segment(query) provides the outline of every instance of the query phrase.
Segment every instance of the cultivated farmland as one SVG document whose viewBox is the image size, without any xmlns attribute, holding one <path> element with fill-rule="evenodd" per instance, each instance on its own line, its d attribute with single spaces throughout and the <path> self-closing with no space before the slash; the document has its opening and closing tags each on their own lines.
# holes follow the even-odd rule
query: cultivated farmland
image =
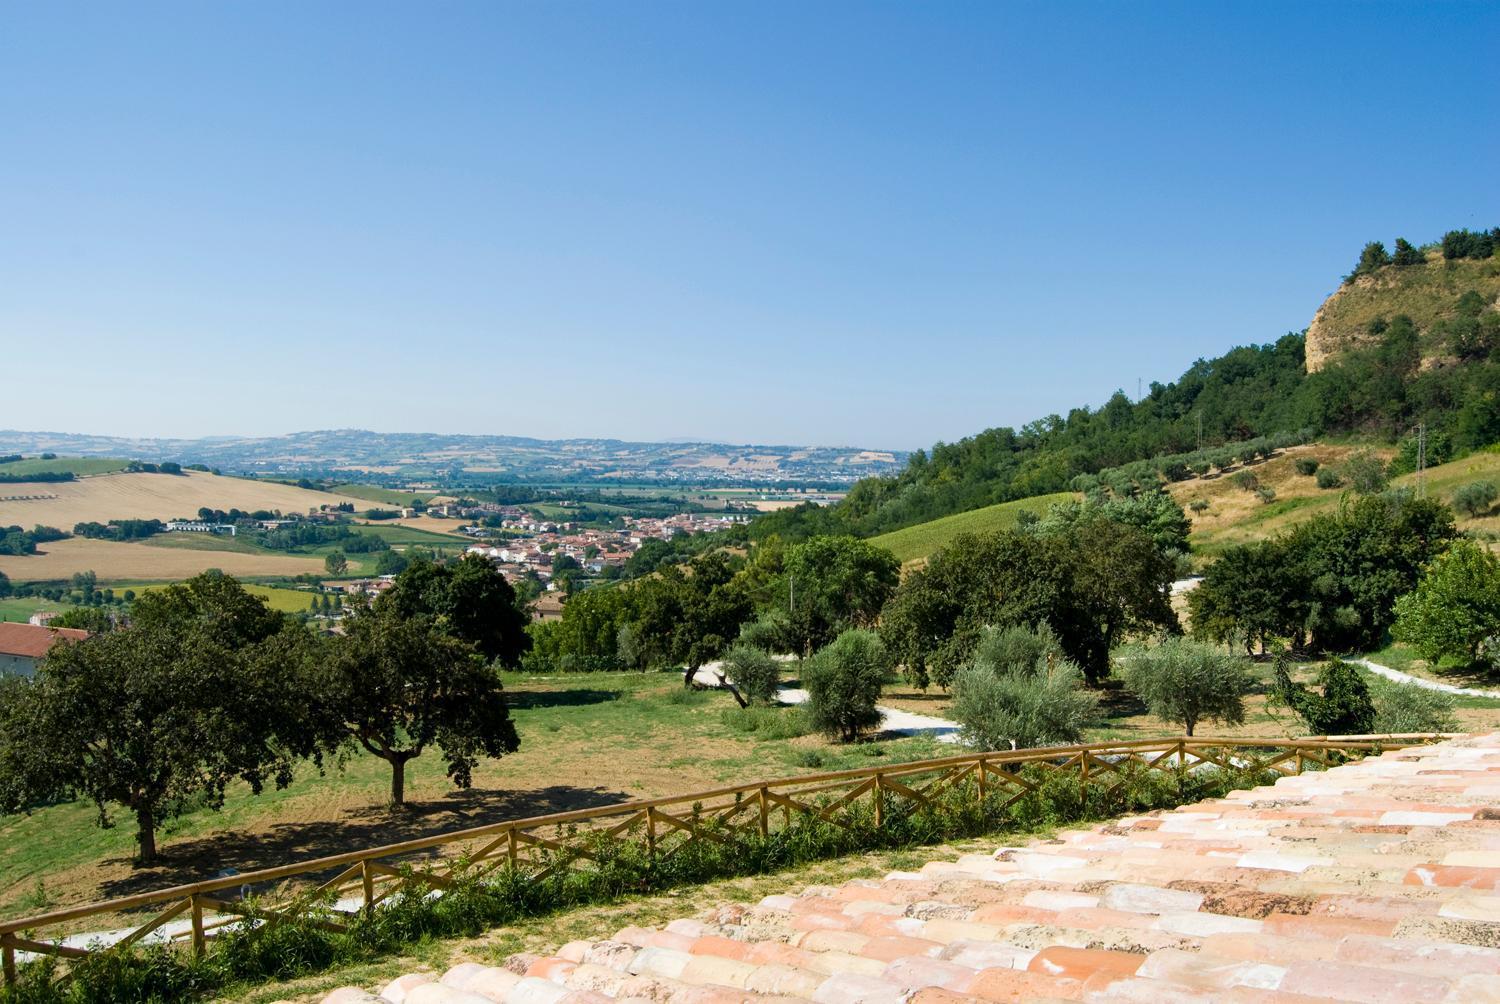
<svg viewBox="0 0 1500 1004">
<path fill-rule="evenodd" d="M 192 547 L 160 546 L 139 542 L 126 543 L 76 537 L 40 545 L 39 554 L 24 556 L 0 555 L 0 571 L 15 581 L 46 581 L 68 579 L 76 572 L 93 571 L 101 581 L 137 580 L 154 581 L 173 581 L 190 577 L 210 568 L 217 568 L 228 574 L 241 577 L 272 576 L 293 576 L 304 573 L 322 574 L 324 567 L 323 555 L 297 556 L 274 553 L 248 553 L 236 550 L 215 550 Z"/>
<path fill-rule="evenodd" d="M 361 509 L 369 507 L 363 500 L 276 483 L 221 476 L 189 470 L 180 475 L 124 473 L 88 477 L 72 482 L 42 483 L 12 483 L 0 485 L 0 525 L 47 525 L 70 531 L 77 522 L 117 519 L 166 519 L 194 516 L 199 508 L 256 510 L 261 509 L 303 513 L 320 505 L 351 502 Z M 17 501 L 16 496 L 40 496 L 35 500 Z"/>
</svg>

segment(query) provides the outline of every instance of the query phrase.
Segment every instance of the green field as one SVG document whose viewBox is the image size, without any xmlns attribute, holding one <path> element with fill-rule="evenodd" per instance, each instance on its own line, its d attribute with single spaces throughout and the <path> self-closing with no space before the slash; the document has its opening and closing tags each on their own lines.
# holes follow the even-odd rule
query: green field
<svg viewBox="0 0 1500 1004">
<path fill-rule="evenodd" d="M 330 490 L 337 494 L 389 505 L 408 507 L 413 505 L 419 501 L 425 503 L 437 494 L 432 492 L 416 492 L 400 491 L 371 485 L 352 483 L 334 485 Z"/>
<path fill-rule="evenodd" d="M 123 470 L 128 464 L 127 460 L 111 458 L 74 458 L 60 457 L 55 459 L 47 460 L 31 458 L 0 465 L 0 474 L 9 475 L 31 475 L 69 472 L 79 476 L 102 474 Z"/>
<path fill-rule="evenodd" d="M 266 599 L 272 609 L 289 613 L 299 613 L 310 608 L 314 594 L 310 591 L 300 590 L 241 581 L 241 585 L 249 592 Z M 120 583 L 113 586 L 117 593 L 126 588 L 131 588 L 138 594 L 166 588 L 170 583 Z"/>
<path fill-rule="evenodd" d="M 42 610 L 63 611 L 71 608 L 72 604 L 35 597 L 12 597 L 0 600 L 0 622 L 25 622 L 35 613 Z"/>
<path fill-rule="evenodd" d="M 377 522 L 358 525 L 358 532 L 381 538 L 394 547 L 398 548 L 413 545 L 450 548 L 465 545 L 467 538 L 455 534 L 449 535 L 412 527 Z M 454 519 L 453 524 L 456 532 L 458 527 L 465 524 Z"/>
<path fill-rule="evenodd" d="M 951 515 L 872 538 L 872 543 L 890 549 L 903 563 L 928 557 L 960 534 L 990 532 L 1015 527 L 1020 512 L 1027 511 L 1043 515 L 1051 505 L 1075 498 L 1075 494 L 1063 492 L 1009 502 Z"/>
</svg>

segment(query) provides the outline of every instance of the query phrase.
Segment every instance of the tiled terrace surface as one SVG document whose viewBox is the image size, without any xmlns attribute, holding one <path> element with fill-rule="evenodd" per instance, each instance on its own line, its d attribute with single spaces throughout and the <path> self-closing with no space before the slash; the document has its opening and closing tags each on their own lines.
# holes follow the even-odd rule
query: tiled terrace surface
<svg viewBox="0 0 1500 1004">
<path fill-rule="evenodd" d="M 1500 1002 L 1500 737 L 1499 733 L 1385 754 L 1322 773 L 1308 773 L 1217 800 L 1061 834 L 1059 838 L 926 865 L 922 871 L 769 897 L 756 906 L 726 906 L 708 919 L 678 919 L 661 930 L 626 928 L 605 941 L 568 943 L 553 957 L 514 956 L 501 968 L 462 963 L 441 976 L 410 974 L 373 993 L 348 987 L 328 995 L 324 1004 L 727 1004 L 750 1000 L 839 1004 L 956 1004 L 963 1001 L 1284 1002 Z"/>
</svg>

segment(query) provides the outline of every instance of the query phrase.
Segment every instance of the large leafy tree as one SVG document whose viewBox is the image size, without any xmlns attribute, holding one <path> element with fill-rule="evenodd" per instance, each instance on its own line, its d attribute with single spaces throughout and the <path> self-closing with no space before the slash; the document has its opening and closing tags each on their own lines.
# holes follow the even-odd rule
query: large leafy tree
<svg viewBox="0 0 1500 1004">
<path fill-rule="evenodd" d="M 313 751 L 315 734 L 297 671 L 310 636 L 226 576 L 209 573 L 138 599 L 131 627 L 52 648 L 33 680 L 11 684 L 2 692 L 4 731 L 0 738 L 0 793 L 9 812 L 57 798 L 86 797 L 98 805 L 100 825 L 110 825 L 110 806 L 124 807 L 136 819 L 139 863 L 157 860 L 156 831 L 162 822 L 194 805 L 220 806 L 229 783 L 243 779 L 258 793 L 268 780 L 280 787 L 290 782 L 295 760 Z"/>
<path fill-rule="evenodd" d="M 793 643 L 804 655 L 827 644 L 847 628 L 872 626 L 900 580 L 900 562 L 886 549 L 849 536 L 816 536 L 789 548 L 785 560 L 787 582 L 788 626 Z"/>
<path fill-rule="evenodd" d="M 345 620 L 345 634 L 328 639 L 308 670 L 318 702 L 325 739 L 332 747 L 353 744 L 390 764 L 392 775 L 390 802 L 405 804 L 405 765 L 435 745 L 441 753 L 451 779 L 460 787 L 468 787 L 480 756 L 498 758 L 519 748 L 519 738 L 508 712 L 498 671 L 468 642 L 453 637 L 428 615 L 403 616 L 396 605 L 377 604 L 374 609 L 361 609 Z"/>
<path fill-rule="evenodd" d="M 404 619 L 423 615 L 435 618 L 438 625 L 456 638 L 471 643 L 485 658 L 509 667 L 516 666 L 531 642 L 526 630 L 529 618 L 514 590 L 492 563 L 477 555 L 467 555 L 456 563 L 442 564 L 430 561 L 415 561 L 397 575 L 394 586 L 378 602 L 393 606 Z"/>
<path fill-rule="evenodd" d="M 1190 598 L 1195 630 L 1217 640 L 1241 639 L 1247 643 L 1277 638 L 1321 651 L 1369 650 L 1380 647 L 1395 618 L 1395 600 L 1415 587 L 1424 567 L 1456 537 L 1451 510 L 1435 500 L 1416 498 L 1406 491 L 1361 497 L 1334 514 L 1313 518 L 1273 541 L 1230 548 L 1207 572 L 1204 582 Z"/>
<path fill-rule="evenodd" d="M 1480 661 L 1486 643 L 1500 634 L 1500 560 L 1473 541 L 1459 540 L 1429 565 L 1414 591 L 1398 599 L 1393 633 L 1396 638 L 1412 643 L 1424 658 L 1435 662 L 1445 657 L 1460 659 L 1471 664 Z"/>
</svg>

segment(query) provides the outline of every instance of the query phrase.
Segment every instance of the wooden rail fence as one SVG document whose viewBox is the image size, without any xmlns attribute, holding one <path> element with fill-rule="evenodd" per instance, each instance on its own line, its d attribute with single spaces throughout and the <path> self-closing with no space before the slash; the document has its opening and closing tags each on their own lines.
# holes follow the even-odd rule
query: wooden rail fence
<svg viewBox="0 0 1500 1004">
<path fill-rule="evenodd" d="M 253 914 L 263 923 L 314 915 L 334 930 L 416 882 L 426 889 L 447 885 L 459 860 L 472 876 L 509 868 L 536 882 L 591 859 L 600 839 L 633 843 L 654 861 L 667 859 L 695 841 L 730 842 L 735 833 L 764 836 L 809 818 L 847 826 L 849 812 L 862 804 L 878 827 L 899 804 L 928 805 L 941 793 L 960 785 L 980 802 L 998 795 L 1006 807 L 1038 787 L 1021 768 L 1075 775 L 1081 784 L 1111 775 L 1123 782 L 1130 771 L 1186 771 L 1198 767 L 1222 767 L 1290 775 L 1378 752 L 1453 738 L 1453 733 L 1281 739 L 1169 738 L 960 755 L 936 759 L 762 781 L 685 794 L 513 820 L 42 913 L 0 923 L 0 951 L 6 982 L 15 982 L 18 953 L 69 959 L 131 945 L 177 921 L 176 928 L 158 936 L 202 954 L 217 932 L 252 913 L 236 895 L 243 886 L 264 890 Z M 63 934 L 91 918 L 113 918 L 145 910 L 147 918 L 131 928 L 68 943 Z M 440 850 L 447 852 L 418 872 L 397 867 L 399 861 Z"/>
</svg>

